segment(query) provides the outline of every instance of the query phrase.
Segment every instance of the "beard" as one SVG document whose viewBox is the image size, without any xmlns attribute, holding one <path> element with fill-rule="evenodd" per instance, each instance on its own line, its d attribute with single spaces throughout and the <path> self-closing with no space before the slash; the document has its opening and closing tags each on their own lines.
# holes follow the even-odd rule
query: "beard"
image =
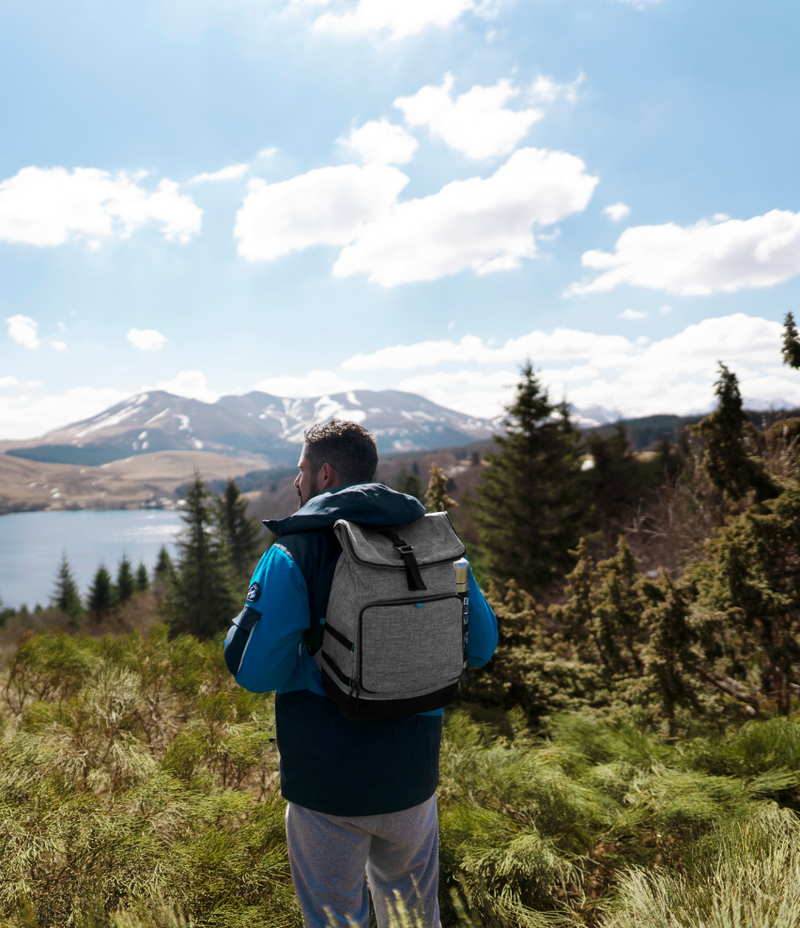
<svg viewBox="0 0 800 928">
<path fill-rule="evenodd" d="M 297 489 L 299 500 L 298 505 L 298 509 L 303 507 L 302 506 L 317 495 L 319 495 L 319 490 L 317 480 L 317 475 L 315 474 L 312 478 L 308 488 L 308 496 L 304 499 L 300 488 Z"/>
</svg>

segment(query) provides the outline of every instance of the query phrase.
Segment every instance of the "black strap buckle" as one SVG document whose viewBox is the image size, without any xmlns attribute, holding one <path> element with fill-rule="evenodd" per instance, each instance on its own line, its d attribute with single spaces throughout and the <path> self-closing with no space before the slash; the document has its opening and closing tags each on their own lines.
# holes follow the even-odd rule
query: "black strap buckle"
<svg viewBox="0 0 800 928">
<path fill-rule="evenodd" d="M 379 533 L 389 539 L 398 550 L 405 564 L 408 587 L 409 591 L 417 591 L 426 590 L 427 588 L 422 578 L 416 558 L 413 552 L 413 546 L 407 543 L 395 533 L 389 529 L 379 530 Z"/>
</svg>

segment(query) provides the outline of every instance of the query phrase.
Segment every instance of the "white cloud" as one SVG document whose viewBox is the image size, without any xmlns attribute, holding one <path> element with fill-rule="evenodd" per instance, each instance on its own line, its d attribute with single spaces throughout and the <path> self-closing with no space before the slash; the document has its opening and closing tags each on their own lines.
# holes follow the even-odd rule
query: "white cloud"
<svg viewBox="0 0 800 928">
<path fill-rule="evenodd" d="M 7 440 L 21 440 L 38 437 L 49 431 L 60 428 L 69 423 L 92 417 L 128 397 L 129 393 L 108 388 L 76 387 L 58 395 L 50 395 L 34 399 L 27 395 L 0 398 L 0 437 Z"/>
<path fill-rule="evenodd" d="M 286 375 L 264 379 L 254 385 L 253 389 L 281 397 L 304 398 L 368 388 L 368 384 L 362 381 L 343 379 L 337 372 L 322 370 L 314 370 L 303 376 L 296 376 Z"/>
<path fill-rule="evenodd" d="M 578 89 L 585 80 L 585 76 L 582 72 L 574 81 L 567 83 L 560 83 L 548 76 L 540 75 L 533 84 L 528 95 L 533 102 L 552 103 L 562 98 L 571 103 L 576 102 Z"/>
<path fill-rule="evenodd" d="M 316 20 L 313 27 L 315 31 L 334 33 L 378 34 L 388 30 L 392 39 L 398 39 L 418 34 L 430 26 L 442 28 L 449 26 L 465 12 L 476 8 L 475 0 L 358 0 L 355 7 L 342 13 L 325 13 Z"/>
<path fill-rule="evenodd" d="M 557 328 L 550 334 L 537 330 L 516 339 L 509 339 L 501 348 L 493 348 L 477 336 L 466 335 L 458 342 L 445 340 L 387 347 L 368 355 L 358 354 L 344 361 L 341 366 L 345 370 L 404 370 L 434 366 L 444 362 L 475 362 L 481 364 L 506 364 L 523 361 L 529 358 L 535 363 L 546 361 L 567 361 L 575 359 L 602 357 L 612 359 L 630 354 L 634 345 L 624 336 L 598 334 L 563 328 Z"/>
<path fill-rule="evenodd" d="M 522 257 L 532 257 L 536 251 L 532 227 L 552 225 L 587 206 L 598 179 L 587 174 L 582 160 L 567 153 L 527 148 L 519 150 L 488 179 L 477 177 L 449 183 L 434 195 L 398 203 L 393 209 L 359 229 L 353 243 L 343 249 L 334 267 L 334 276 L 343 277 L 359 273 L 385 287 L 413 281 L 427 281 L 470 269 L 480 274 L 517 268 Z"/>
<path fill-rule="evenodd" d="M 227 167 L 215 172 L 205 172 L 195 175 L 189 180 L 189 184 L 195 184 L 207 182 L 225 181 L 240 178 L 248 171 L 248 164 L 244 163 Z"/>
<path fill-rule="evenodd" d="M 26 348 L 33 350 L 37 350 L 41 343 L 38 337 L 38 323 L 31 318 L 23 315 L 15 315 L 6 319 L 8 326 L 8 336 L 14 341 Z"/>
<path fill-rule="evenodd" d="M 156 387 L 143 387 L 143 392 L 150 390 L 162 390 L 175 395 L 198 400 L 208 403 L 214 403 L 219 398 L 220 394 L 213 391 L 208 387 L 205 375 L 200 370 L 181 371 L 173 380 L 159 382 Z"/>
<path fill-rule="evenodd" d="M 5 388 L 14 386 L 18 386 L 20 382 L 15 376 L 10 375 L 6 376 L 0 377 L 0 388 Z"/>
<path fill-rule="evenodd" d="M 336 140 L 343 146 L 357 153 L 365 163 L 390 164 L 388 163 L 404 164 L 410 162 L 418 146 L 418 141 L 401 126 L 391 124 L 383 117 L 378 121 L 373 120 L 352 131 L 348 138 Z"/>
<path fill-rule="evenodd" d="M 604 271 L 590 283 L 570 285 L 569 295 L 609 291 L 623 283 L 683 295 L 707 295 L 717 292 L 734 292 L 743 288 L 770 287 L 800 274 L 800 213 L 772 210 L 764 215 L 745 220 L 727 220 L 716 223 L 702 221 L 685 228 L 672 224 L 630 227 L 619 237 L 613 254 L 595 250 L 584 253 L 582 259 L 583 266 Z"/>
<path fill-rule="evenodd" d="M 453 373 L 440 372 L 420 375 L 402 381 L 396 389 L 420 394 L 441 405 L 469 415 L 487 418 L 493 418 L 501 413 L 503 405 L 509 402 L 513 395 L 514 388 L 519 379 L 519 371 L 504 370 L 491 373 L 463 370 Z"/>
<path fill-rule="evenodd" d="M 257 157 L 266 159 L 273 157 L 277 153 L 278 149 L 275 147 L 268 147 L 270 148 L 263 149 L 259 151 Z"/>
<path fill-rule="evenodd" d="M 67 345 L 65 342 L 57 340 L 52 340 L 47 343 L 50 347 L 57 351 L 62 352 L 67 350 Z"/>
<path fill-rule="evenodd" d="M 316 245 L 343 245 L 353 240 L 369 223 L 386 214 L 395 202 L 398 195 L 409 179 L 395 167 L 368 163 L 364 168 L 353 165 L 321 168 L 279 183 L 267 184 L 261 180 L 250 181 L 248 193 L 238 214 L 234 234 L 239 240 L 238 252 L 241 256 L 251 261 L 270 260 L 293 251 Z"/>
<path fill-rule="evenodd" d="M 25 167 L 13 177 L 0 183 L 0 240 L 30 244 L 42 247 L 61 245 L 74 238 L 89 237 L 94 241 L 114 235 L 125 238 L 150 221 L 159 222 L 165 239 L 185 243 L 201 231 L 202 212 L 189 196 L 178 194 L 178 184 L 166 179 L 161 180 L 154 192 L 148 192 L 137 184 L 144 174 L 131 175 L 121 172 L 114 176 L 107 172 L 92 168 L 77 168 L 72 172 L 60 167 L 46 169 Z"/>
<path fill-rule="evenodd" d="M 683 414 L 706 411 L 714 405 L 713 385 L 717 377 L 718 362 L 722 361 L 741 374 L 740 384 L 743 395 L 772 400 L 800 401 L 800 377 L 787 372 L 781 380 L 781 388 L 769 393 L 753 391 L 765 383 L 759 369 L 762 365 L 773 365 L 780 356 L 782 327 L 780 323 L 739 313 L 724 317 L 710 318 L 689 326 L 675 335 L 633 350 L 627 358 L 620 357 L 610 366 L 601 358 L 592 359 L 593 365 L 601 370 L 604 375 L 582 385 L 574 385 L 568 390 L 569 400 L 579 407 L 599 406 L 618 409 L 629 417 L 663 412 Z"/>
<path fill-rule="evenodd" d="M 160 349 L 168 340 L 163 334 L 153 329 L 139 330 L 135 328 L 131 328 L 126 337 L 128 341 L 136 347 L 142 350 L 149 351 Z"/>
<path fill-rule="evenodd" d="M 607 206 L 602 210 L 603 214 L 607 216 L 612 222 L 620 222 L 631 214 L 631 208 L 623 202 L 619 202 Z"/>
<path fill-rule="evenodd" d="M 565 397 L 578 408 L 602 407 L 629 416 L 665 413 L 687 414 L 712 409 L 719 360 L 729 365 L 739 376 L 743 395 L 766 405 L 772 402 L 800 404 L 800 374 L 776 366 L 780 359 L 782 324 L 740 313 L 724 317 L 710 318 L 656 342 L 575 330 L 534 331 L 495 348 L 474 336 L 466 336 L 459 341 L 439 341 L 389 347 L 368 355 L 356 355 L 340 365 L 344 371 L 407 371 L 457 362 L 466 368 L 455 371 L 437 370 L 404 378 L 396 388 L 422 394 L 443 405 L 477 415 L 491 417 L 499 413 L 512 394 L 520 362 L 530 358 L 556 401 Z M 568 367 L 558 367 L 558 362 L 567 362 Z"/>
<path fill-rule="evenodd" d="M 673 307 L 669 305 L 665 304 L 659 308 L 659 313 L 664 315 L 669 314 L 673 312 Z"/>
<path fill-rule="evenodd" d="M 629 307 L 619 314 L 619 318 L 629 320 L 640 320 L 647 317 L 647 312 L 635 310 Z"/>
<path fill-rule="evenodd" d="M 397 198 L 409 178 L 395 167 L 373 164 L 321 168 L 276 184 L 254 179 L 237 218 L 234 234 L 239 239 L 238 254 L 250 261 L 265 261 L 315 245 L 345 246 L 334 266 L 334 276 L 344 277 L 361 272 L 385 288 L 412 281 L 431 280 L 470 269 L 482 274 L 518 268 L 521 258 L 536 254 L 533 226 L 548 226 L 586 208 L 598 179 L 587 174 L 582 160 L 567 153 L 528 148 L 519 150 L 488 179 L 478 177 L 452 182 L 431 196 L 398 203 Z"/>
<path fill-rule="evenodd" d="M 472 160 L 484 160 L 510 153 L 527 133 L 532 125 L 543 116 L 539 109 L 515 110 L 507 109 L 506 104 L 520 93 L 510 80 L 504 79 L 489 87 L 476 85 L 453 100 L 451 92 L 454 84 L 454 75 L 447 73 L 441 86 L 425 86 L 412 96 L 396 98 L 394 105 L 403 111 L 407 123 L 412 127 L 426 126 L 432 137 L 441 139 L 450 147 L 463 153 Z"/>
</svg>

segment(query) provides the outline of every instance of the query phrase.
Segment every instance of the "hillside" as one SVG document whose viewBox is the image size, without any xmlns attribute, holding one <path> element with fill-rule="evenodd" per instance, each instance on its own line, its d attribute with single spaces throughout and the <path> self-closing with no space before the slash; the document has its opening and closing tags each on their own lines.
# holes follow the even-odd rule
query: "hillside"
<svg viewBox="0 0 800 928">
<path fill-rule="evenodd" d="M 83 467 L 73 464 L 36 462 L 0 453 L 0 515 L 10 512 L 32 510 L 137 508 L 148 505 L 169 506 L 174 502 L 174 490 L 197 470 L 207 479 L 224 479 L 240 476 L 254 469 L 258 462 L 247 458 L 234 458 L 202 451 L 167 451 L 133 457 L 94 467 Z"/>
</svg>

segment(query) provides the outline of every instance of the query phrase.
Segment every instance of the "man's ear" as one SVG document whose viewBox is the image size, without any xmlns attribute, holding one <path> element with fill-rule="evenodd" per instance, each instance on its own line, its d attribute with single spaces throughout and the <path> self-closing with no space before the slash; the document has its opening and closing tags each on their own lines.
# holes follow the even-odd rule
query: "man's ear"
<svg viewBox="0 0 800 928">
<path fill-rule="evenodd" d="M 318 477 L 318 486 L 320 491 L 323 491 L 333 486 L 337 485 L 337 480 L 335 472 L 329 463 L 324 463 L 321 468 Z"/>
</svg>

